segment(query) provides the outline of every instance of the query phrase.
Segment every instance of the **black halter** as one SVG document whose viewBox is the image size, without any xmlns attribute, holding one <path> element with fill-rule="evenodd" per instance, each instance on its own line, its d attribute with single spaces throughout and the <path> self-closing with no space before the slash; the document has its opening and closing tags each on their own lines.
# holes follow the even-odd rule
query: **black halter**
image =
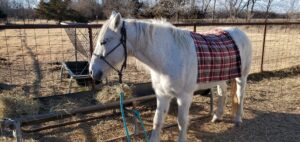
<svg viewBox="0 0 300 142">
<path fill-rule="evenodd" d="M 122 73 L 125 68 L 126 68 L 127 58 L 127 53 L 126 40 L 127 36 L 125 26 L 125 22 L 123 21 L 121 29 L 121 36 L 120 43 L 118 44 L 110 51 L 104 56 L 100 55 L 98 55 L 94 53 L 92 54 L 100 58 L 101 59 L 114 70 L 118 73 L 119 77 L 119 82 L 122 83 L 122 75 L 123 75 Z M 116 68 L 105 59 L 105 58 L 120 46 L 121 45 L 122 45 L 124 49 L 124 56 L 125 58 L 122 65 L 120 70 L 119 70 Z"/>
</svg>

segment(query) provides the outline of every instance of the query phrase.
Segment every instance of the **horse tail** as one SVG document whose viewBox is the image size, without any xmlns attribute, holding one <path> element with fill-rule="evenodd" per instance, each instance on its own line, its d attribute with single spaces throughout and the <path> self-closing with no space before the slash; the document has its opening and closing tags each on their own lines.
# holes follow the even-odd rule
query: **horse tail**
<svg viewBox="0 0 300 142">
<path fill-rule="evenodd" d="M 231 95 L 232 109 L 232 117 L 235 117 L 237 110 L 238 104 L 238 100 L 236 92 L 237 90 L 237 86 L 236 81 L 237 80 L 233 79 L 231 81 Z"/>
</svg>

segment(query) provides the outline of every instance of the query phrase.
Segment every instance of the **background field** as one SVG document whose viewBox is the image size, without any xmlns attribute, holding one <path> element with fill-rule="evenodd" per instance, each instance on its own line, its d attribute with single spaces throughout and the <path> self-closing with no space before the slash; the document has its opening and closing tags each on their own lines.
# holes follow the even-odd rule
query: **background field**
<svg viewBox="0 0 300 142">
<path fill-rule="evenodd" d="M 25 91 L 29 93 L 46 95 L 57 94 L 66 91 L 66 84 L 61 85 L 60 79 L 60 62 L 65 61 L 75 61 L 75 52 L 74 47 L 71 42 L 64 29 L 13 29 L 11 30 L 4 30 L 0 31 L 0 55 L 1 59 L 0 64 L 1 77 L 0 81 L 4 83 L 8 83 L 12 85 L 17 85 L 17 87 L 25 87 Z M 278 26 L 268 26 L 266 40 L 263 67 L 264 71 L 269 71 L 287 68 L 298 65 L 300 53 L 298 45 L 300 44 L 300 30 L 300 25 L 280 25 Z M 252 73 L 259 72 L 261 68 L 263 37 L 264 26 L 237 26 L 246 32 L 253 44 L 253 54 Z M 87 29 L 77 29 L 78 44 L 82 44 L 86 49 L 89 55 L 89 46 Z M 134 82 L 144 81 L 133 74 L 138 72 L 137 68 L 134 65 L 126 72 L 132 75 L 126 75 L 127 81 Z M 209 26 L 197 26 L 197 32 L 206 31 L 215 27 Z M 99 29 L 93 29 L 94 40 Z M 78 60 L 88 60 L 79 54 L 78 54 Z M 179 27 L 192 31 L 194 27 Z M 71 38 L 76 37 L 73 34 Z M 147 82 L 148 80 L 143 80 Z"/>
</svg>

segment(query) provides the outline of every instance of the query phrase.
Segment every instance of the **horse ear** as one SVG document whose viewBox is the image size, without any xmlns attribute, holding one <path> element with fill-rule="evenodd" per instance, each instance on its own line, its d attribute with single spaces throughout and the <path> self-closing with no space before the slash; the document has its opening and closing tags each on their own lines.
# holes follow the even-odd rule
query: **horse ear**
<svg viewBox="0 0 300 142">
<path fill-rule="evenodd" d="M 122 25 L 122 18 L 120 13 L 116 13 L 114 17 L 112 17 L 111 21 L 112 19 L 110 26 L 110 28 L 116 32 L 116 30 L 117 32 L 119 28 L 120 29 Z"/>
<path fill-rule="evenodd" d="M 117 14 L 117 12 L 113 11 L 112 12 L 110 18 L 111 19 L 113 19 Z"/>
</svg>

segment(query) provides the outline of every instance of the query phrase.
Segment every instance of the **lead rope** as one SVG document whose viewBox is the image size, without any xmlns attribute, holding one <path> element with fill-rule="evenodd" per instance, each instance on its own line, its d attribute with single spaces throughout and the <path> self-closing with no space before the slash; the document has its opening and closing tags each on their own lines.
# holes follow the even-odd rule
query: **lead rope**
<svg viewBox="0 0 300 142">
<path fill-rule="evenodd" d="M 128 129 L 125 116 L 125 111 L 123 111 L 127 109 L 124 108 L 123 99 L 124 101 L 124 93 L 122 92 L 119 94 L 120 98 L 120 109 L 122 117 L 124 127 L 127 140 L 127 142 L 131 142 L 131 140 Z M 146 142 L 149 142 L 148 135 L 145 127 L 143 122 L 139 111 L 135 110 L 128 110 L 128 111 L 132 112 L 141 125 L 142 127 L 145 139 Z"/>
<path fill-rule="evenodd" d="M 119 94 L 120 98 L 120 109 L 122 117 L 124 127 L 126 136 L 127 138 L 127 142 L 131 142 L 131 139 L 130 138 L 128 129 L 125 116 L 123 102 L 124 97 L 124 93 L 122 92 Z"/>
<path fill-rule="evenodd" d="M 133 112 L 135 117 L 138 119 L 140 124 L 141 124 L 143 131 L 143 132 L 146 142 L 149 142 L 149 139 L 147 138 L 149 138 L 145 127 L 142 119 L 141 116 L 140 112 L 136 110 L 132 110 L 132 112 Z"/>
</svg>

